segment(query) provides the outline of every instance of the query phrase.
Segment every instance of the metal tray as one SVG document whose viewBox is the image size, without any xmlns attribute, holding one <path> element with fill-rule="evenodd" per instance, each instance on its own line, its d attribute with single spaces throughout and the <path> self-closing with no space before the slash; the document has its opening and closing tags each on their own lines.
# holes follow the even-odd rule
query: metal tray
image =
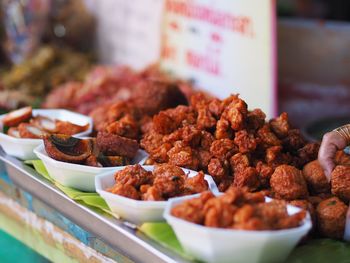
<svg viewBox="0 0 350 263">
<path fill-rule="evenodd" d="M 81 227 L 99 237 L 114 249 L 135 262 L 189 262 L 156 243 L 138 231 L 133 225 L 125 223 L 124 221 L 105 217 L 95 212 L 84 206 L 77 203 L 69 198 L 47 180 L 32 169 L 24 164 L 20 161 L 6 154 L 0 146 L 0 160 L 4 162 L 8 175 L 15 184 L 55 209 L 61 213 Z"/>
</svg>

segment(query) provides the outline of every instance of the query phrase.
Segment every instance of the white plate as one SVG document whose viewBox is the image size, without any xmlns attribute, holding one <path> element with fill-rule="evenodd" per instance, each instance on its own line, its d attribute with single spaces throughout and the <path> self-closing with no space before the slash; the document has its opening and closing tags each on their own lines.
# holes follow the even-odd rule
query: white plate
<svg viewBox="0 0 350 263">
<path fill-rule="evenodd" d="M 43 163 L 49 174 L 52 178 L 63 185 L 84 191 L 91 192 L 95 192 L 95 175 L 106 172 L 115 172 L 119 167 L 95 167 L 58 161 L 48 156 L 45 150 L 44 143 L 35 148 L 34 152 L 39 159 L 43 161 Z M 143 151 L 139 150 L 136 156 L 132 162 L 134 164 L 141 162 L 147 154 Z M 126 166 L 119 166 L 124 167 Z"/>
<path fill-rule="evenodd" d="M 111 187 L 115 184 L 114 173 L 116 172 L 109 172 L 96 176 L 95 181 L 96 192 L 100 194 L 102 198 L 104 198 L 112 212 L 126 220 L 131 222 L 137 224 L 144 222 L 149 222 L 160 221 L 164 220 L 163 213 L 167 203 L 167 201 L 147 201 L 135 200 L 105 191 L 107 188 Z M 215 193 L 218 193 L 219 191 L 214 181 L 211 176 L 205 174 L 205 179 L 208 183 L 210 190 Z M 189 177 L 194 177 L 199 172 L 197 172 L 182 168 L 182 169 L 186 174 L 189 173 Z M 155 166 L 151 165 L 144 165 L 143 168 L 148 171 L 153 171 Z M 125 168 L 121 167 L 116 170 L 121 170 Z"/>
<path fill-rule="evenodd" d="M 36 157 L 32 150 L 42 143 L 42 139 L 27 139 L 17 138 L 7 135 L 3 133 L 3 126 L 2 119 L 6 114 L 0 115 L 0 144 L 6 153 L 12 156 L 16 157 L 20 159 L 25 160 L 35 159 Z M 92 131 L 93 127 L 93 123 L 91 118 L 80 114 L 65 110 L 55 109 L 38 109 L 40 110 L 34 109 L 33 112 L 33 116 L 41 115 L 47 117 L 51 119 L 55 119 L 65 121 L 70 121 L 71 123 L 83 126 L 84 125 L 89 124 L 89 128 L 85 131 L 74 135 L 75 136 L 85 136 L 89 135 Z"/>
<path fill-rule="evenodd" d="M 212 262 L 223 263 L 228 262 L 243 263 L 247 262 L 251 263 L 255 263 L 259 262 L 264 263 L 283 262 L 297 244 L 309 231 L 312 225 L 310 217 L 308 213 L 301 226 L 290 229 L 271 231 L 254 231 L 213 228 L 207 227 L 189 222 L 171 215 L 171 208 L 185 200 L 191 199 L 191 197 L 181 197 L 170 199 L 164 212 L 164 217 L 169 225 L 170 224 L 186 253 L 200 260 L 207 262 Z M 293 214 L 298 212 L 302 209 L 288 205 L 287 208 L 289 214 Z"/>
</svg>

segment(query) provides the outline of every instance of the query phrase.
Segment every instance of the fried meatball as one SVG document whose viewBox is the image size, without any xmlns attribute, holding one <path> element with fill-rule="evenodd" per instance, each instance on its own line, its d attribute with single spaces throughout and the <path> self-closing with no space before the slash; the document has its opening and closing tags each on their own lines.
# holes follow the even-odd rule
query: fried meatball
<svg viewBox="0 0 350 263">
<path fill-rule="evenodd" d="M 338 239 L 342 239 L 344 234 L 345 224 L 346 220 L 346 216 L 348 208 L 339 198 L 335 197 L 330 198 L 325 200 L 320 203 L 317 207 L 316 211 L 317 213 L 318 229 L 322 236 L 332 238 Z"/>
<path fill-rule="evenodd" d="M 308 192 L 306 183 L 301 171 L 296 168 L 292 166 L 286 165 L 279 165 L 275 170 L 271 177 L 270 182 L 271 187 L 274 193 L 276 198 L 288 200 L 300 199 L 308 197 Z"/>
<path fill-rule="evenodd" d="M 141 165 L 137 164 L 135 165 L 131 165 L 126 167 L 122 170 L 118 171 L 114 174 L 114 176 L 116 183 L 120 183 L 124 185 L 131 185 L 137 189 L 142 185 L 147 184 L 152 184 L 153 180 L 153 177 L 152 172 L 146 171 Z"/>
<path fill-rule="evenodd" d="M 154 177 L 155 177 L 153 185 L 157 188 L 158 188 L 164 198 L 174 197 L 183 191 L 184 187 L 185 179 L 185 174 L 184 172 L 181 168 L 174 165 L 168 164 L 162 164 L 156 166 L 153 172 Z"/>
<path fill-rule="evenodd" d="M 347 203 L 350 201 L 350 167 L 348 166 L 347 166 L 337 165 L 331 174 L 331 192 L 342 200 Z"/>
<path fill-rule="evenodd" d="M 287 136 L 289 131 L 290 127 L 288 119 L 288 114 L 285 112 L 283 112 L 280 116 L 274 119 L 273 119 L 269 122 L 271 129 L 279 138 L 283 138 Z"/>
<path fill-rule="evenodd" d="M 314 194 L 324 193 L 328 193 L 330 190 L 330 185 L 324 173 L 323 169 L 320 165 L 318 161 L 319 160 L 315 160 L 311 162 L 310 162 L 304 166 L 303 170 L 303 174 L 308 186 L 309 191 Z"/>
<path fill-rule="evenodd" d="M 254 136 L 253 134 L 249 134 L 246 130 L 242 130 L 235 133 L 234 143 L 238 146 L 240 154 L 241 153 L 247 153 L 252 152 L 256 149 L 257 145 L 257 141 Z"/>
<path fill-rule="evenodd" d="M 216 140 L 211 144 L 210 151 L 213 156 L 217 158 L 222 160 L 225 159 L 230 158 L 233 154 L 237 152 L 237 148 L 232 140 L 228 139 L 219 139 L 221 140 Z"/>
</svg>

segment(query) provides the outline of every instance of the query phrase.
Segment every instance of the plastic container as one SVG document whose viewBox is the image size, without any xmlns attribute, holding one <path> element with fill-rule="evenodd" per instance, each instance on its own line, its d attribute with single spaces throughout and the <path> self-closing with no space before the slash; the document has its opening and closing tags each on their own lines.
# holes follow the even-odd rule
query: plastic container
<svg viewBox="0 0 350 263">
<path fill-rule="evenodd" d="M 95 192 L 95 176 L 102 173 L 109 172 L 113 173 L 120 167 L 95 167 L 58 161 L 48 156 L 45 150 L 44 143 L 36 148 L 35 147 L 34 152 L 39 159 L 43 161 L 43 163 L 49 174 L 52 178 L 61 184 L 65 186 L 70 187 L 84 191 L 91 192 Z M 132 162 L 134 164 L 141 162 L 148 154 L 140 149 Z M 123 168 L 126 166 L 119 166 Z"/>
<path fill-rule="evenodd" d="M 170 210 L 176 205 L 186 200 L 191 199 L 191 197 L 172 198 L 168 202 L 163 216 L 173 229 L 184 250 L 190 255 L 200 260 L 207 262 L 226 263 L 224 262 L 245 263 L 256 263 L 258 262 L 263 263 L 284 262 L 287 257 L 300 240 L 306 235 L 311 228 L 312 224 L 308 213 L 302 225 L 296 228 L 272 231 L 255 231 L 211 228 L 189 222 L 171 215 Z M 294 214 L 302 209 L 288 205 L 287 208 L 289 214 Z"/>
<path fill-rule="evenodd" d="M 96 176 L 95 182 L 96 190 L 107 203 L 112 212 L 126 220 L 136 224 L 147 222 L 164 221 L 163 214 L 167 201 L 146 201 L 136 200 L 128 198 L 115 194 L 105 191 L 106 188 L 112 187 L 115 183 L 114 172 L 109 172 Z M 218 193 L 219 191 L 214 181 L 211 176 L 205 174 L 205 179 L 208 183 L 210 190 L 215 193 Z M 197 175 L 197 172 L 182 168 L 189 177 L 193 177 Z M 143 166 L 143 168 L 148 171 L 154 171 L 154 165 Z M 123 170 L 122 166 L 116 170 Z"/>
<path fill-rule="evenodd" d="M 3 133 L 3 128 L 2 119 L 6 114 L 0 116 L 0 144 L 1 146 L 7 154 L 18 158 L 24 160 L 36 159 L 36 155 L 32 151 L 42 143 L 42 139 L 27 139 L 17 138 L 7 135 Z M 41 109 L 37 110 L 33 109 L 33 116 L 41 115 L 53 119 L 72 122 L 71 123 L 83 126 L 84 125 L 89 124 L 89 128 L 85 131 L 74 135 L 75 136 L 85 136 L 89 135 L 92 131 L 93 127 L 93 123 L 91 118 L 80 114 L 65 110 L 50 110 L 52 109 L 46 110 Z"/>
</svg>

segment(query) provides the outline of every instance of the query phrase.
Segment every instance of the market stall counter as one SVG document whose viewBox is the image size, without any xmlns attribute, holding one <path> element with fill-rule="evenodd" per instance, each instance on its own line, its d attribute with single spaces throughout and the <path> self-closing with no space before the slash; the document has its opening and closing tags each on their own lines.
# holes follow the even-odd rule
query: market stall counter
<svg viewBox="0 0 350 263">
<path fill-rule="evenodd" d="M 0 192 L 1 190 L 1 206 L 4 206 L 6 200 L 15 200 L 39 217 L 44 219 L 46 226 L 50 221 L 64 230 L 58 232 L 54 229 L 52 233 L 53 238 L 63 232 L 66 237 L 71 236 L 70 239 L 77 239 L 77 246 L 73 249 L 69 249 L 69 246 L 63 245 L 63 252 L 76 253 L 76 255 L 71 255 L 72 258 L 76 257 L 81 261 L 94 259 L 98 262 L 134 262 L 185 262 L 187 261 L 175 254 L 154 242 L 136 229 L 136 226 L 124 222 L 107 215 L 100 214 L 85 206 L 74 201 L 60 191 L 57 187 L 37 173 L 33 168 L 14 158 L 9 156 L 1 149 L 0 153 L 1 165 Z M 23 220 L 23 224 L 29 224 L 34 222 Z M 60 242 L 64 242 L 69 243 L 69 237 L 66 241 L 64 240 Z M 12 208 L 20 211 L 17 206 Z M 18 203 L 8 201 L 13 205 Z M 25 199 L 26 201 L 21 200 L 21 196 Z M 51 259 L 55 259 L 54 255 Z"/>
</svg>

